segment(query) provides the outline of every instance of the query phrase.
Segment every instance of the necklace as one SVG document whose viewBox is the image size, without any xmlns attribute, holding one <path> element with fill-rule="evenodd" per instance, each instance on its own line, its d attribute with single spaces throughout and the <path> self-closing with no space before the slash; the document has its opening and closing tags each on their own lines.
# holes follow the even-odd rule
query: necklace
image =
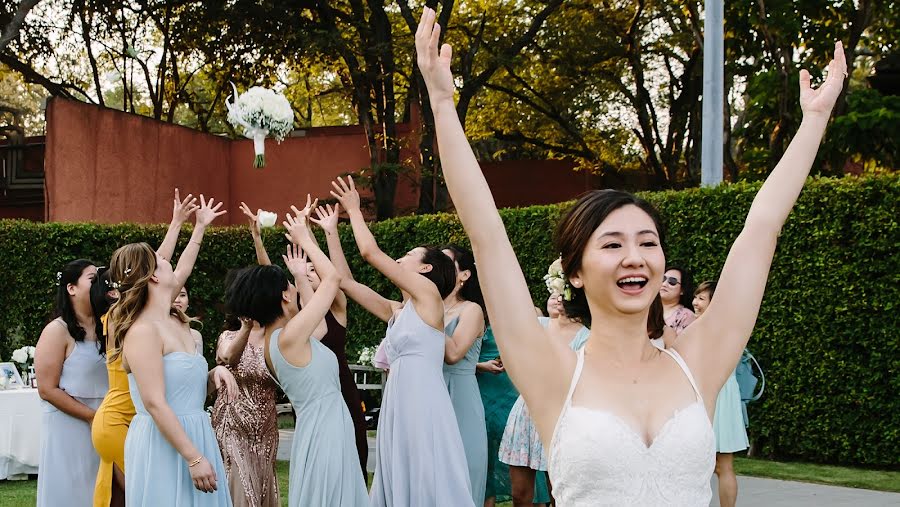
<svg viewBox="0 0 900 507">
<path fill-rule="evenodd" d="M 452 309 L 459 305 L 462 301 L 463 300 L 457 300 L 454 304 L 449 307 L 450 308 L 445 307 L 444 312 L 445 315 L 449 313 Z"/>
</svg>

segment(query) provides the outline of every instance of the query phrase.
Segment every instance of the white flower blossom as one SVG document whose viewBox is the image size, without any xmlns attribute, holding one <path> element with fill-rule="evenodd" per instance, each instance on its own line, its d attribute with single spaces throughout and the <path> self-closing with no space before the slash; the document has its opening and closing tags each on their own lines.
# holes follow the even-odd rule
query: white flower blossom
<svg viewBox="0 0 900 507">
<path fill-rule="evenodd" d="M 266 211 L 260 211 L 258 215 L 258 223 L 261 228 L 266 228 L 273 227 L 277 221 L 278 215 L 277 213 Z"/>
<path fill-rule="evenodd" d="M 360 364 L 370 364 L 374 361 L 375 353 L 375 349 L 372 347 L 365 347 L 361 350 L 358 362 Z"/>
<path fill-rule="evenodd" d="M 22 364 L 25 364 L 28 358 L 28 352 L 26 346 L 21 348 L 17 349 L 12 353 L 11 357 L 14 362 Z"/>
</svg>

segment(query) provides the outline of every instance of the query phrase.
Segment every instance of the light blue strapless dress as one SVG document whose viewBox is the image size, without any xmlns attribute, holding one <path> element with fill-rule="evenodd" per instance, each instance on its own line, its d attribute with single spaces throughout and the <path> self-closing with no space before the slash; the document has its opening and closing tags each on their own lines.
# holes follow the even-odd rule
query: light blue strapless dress
<svg viewBox="0 0 900 507">
<path fill-rule="evenodd" d="M 230 507 L 232 503 L 229 494 L 228 483 L 218 443 L 212 428 L 209 415 L 204 410 L 207 382 L 207 363 L 203 356 L 181 352 L 173 352 L 163 356 L 165 391 L 166 400 L 191 442 L 213 467 L 216 473 L 217 491 L 210 493 L 205 493 L 195 488 L 187 463 L 162 434 L 144 406 L 133 374 L 128 375 L 131 396 L 135 406 L 136 414 L 130 425 L 125 442 L 126 504 L 130 507 L 156 507 L 161 506 L 184 507 Z"/>
<path fill-rule="evenodd" d="M 444 363 L 443 368 L 444 377 L 456 417 L 463 443 L 475 505 L 483 505 L 485 498 L 485 491 L 487 476 L 488 447 L 484 411 L 478 383 L 475 375 L 483 337 L 479 336 L 463 358 L 455 364 L 451 365 Z M 445 326 L 445 335 L 452 336 L 459 322 L 458 315 Z"/>
<path fill-rule="evenodd" d="M 306 366 L 300 367 L 289 364 L 281 353 L 278 344 L 282 329 L 277 329 L 269 339 L 269 353 L 278 381 L 293 406 L 297 416 L 291 451 L 289 493 L 289 506 L 328 506 L 361 507 L 368 505 L 369 501 L 365 483 L 361 473 L 353 423 L 341 392 L 337 359 L 334 353 L 315 338 L 310 338 L 311 360 Z"/>
</svg>

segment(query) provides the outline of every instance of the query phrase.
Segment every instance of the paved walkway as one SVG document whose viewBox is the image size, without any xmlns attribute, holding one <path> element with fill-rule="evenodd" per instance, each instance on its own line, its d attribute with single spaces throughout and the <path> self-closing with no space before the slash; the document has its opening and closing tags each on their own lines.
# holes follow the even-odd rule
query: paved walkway
<svg viewBox="0 0 900 507">
<path fill-rule="evenodd" d="M 750 477 L 738 476 L 739 490 L 738 507 L 793 507 L 797 506 L 834 507 L 900 507 L 900 493 L 889 493 L 859 489 Z M 277 459 L 289 461 L 293 430 L 280 430 L 280 438 Z M 369 458 L 367 467 L 370 472 L 374 472 L 374 439 L 369 437 Z M 711 507 L 719 507 L 718 498 L 714 496 Z M 712 480 L 713 491 L 717 491 L 715 475 Z"/>
</svg>

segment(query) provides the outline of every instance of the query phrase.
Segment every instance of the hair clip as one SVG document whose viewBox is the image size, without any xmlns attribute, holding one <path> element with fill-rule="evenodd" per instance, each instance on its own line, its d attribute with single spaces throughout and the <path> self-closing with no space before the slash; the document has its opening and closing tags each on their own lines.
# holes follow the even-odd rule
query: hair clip
<svg viewBox="0 0 900 507">
<path fill-rule="evenodd" d="M 121 283 L 113 281 L 110 281 L 109 284 L 112 289 L 116 289 L 117 290 L 120 288 L 121 284 Z"/>
<path fill-rule="evenodd" d="M 124 270 L 124 274 L 127 275 L 133 270 L 131 268 L 127 268 Z"/>
<path fill-rule="evenodd" d="M 58 271 L 56 274 L 56 279 L 57 283 L 60 283 L 61 281 L 62 276 L 62 272 Z"/>
</svg>

